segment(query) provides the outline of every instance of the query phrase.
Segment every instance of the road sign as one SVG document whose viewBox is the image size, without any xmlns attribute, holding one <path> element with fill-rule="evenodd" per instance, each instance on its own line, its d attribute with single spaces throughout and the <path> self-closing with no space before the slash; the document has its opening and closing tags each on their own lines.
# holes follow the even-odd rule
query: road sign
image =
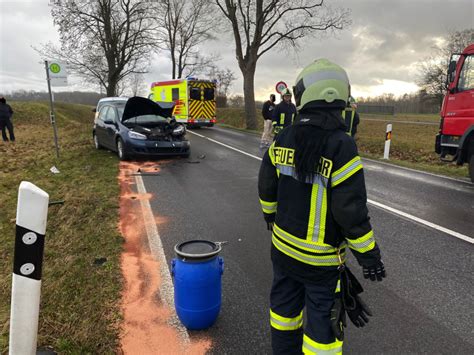
<svg viewBox="0 0 474 355">
<path fill-rule="evenodd" d="M 67 75 L 68 77 L 66 64 L 62 62 L 51 60 L 53 61 L 49 61 L 48 72 L 49 72 L 50 84 L 52 86 L 66 86 L 68 85 L 67 80 Z"/>
<path fill-rule="evenodd" d="M 285 82 L 281 81 L 277 83 L 275 88 L 277 93 L 279 93 L 280 94 L 283 90 L 287 88 L 287 84 Z"/>
<path fill-rule="evenodd" d="M 47 62 L 49 61 L 45 60 L 45 67 L 48 89 L 50 100 L 50 117 L 53 128 L 56 153 L 57 158 L 59 158 L 59 150 L 57 130 L 54 111 L 53 94 L 51 90 L 51 86 L 67 86 L 67 75 L 66 66 L 62 63 L 55 61 Z"/>
</svg>

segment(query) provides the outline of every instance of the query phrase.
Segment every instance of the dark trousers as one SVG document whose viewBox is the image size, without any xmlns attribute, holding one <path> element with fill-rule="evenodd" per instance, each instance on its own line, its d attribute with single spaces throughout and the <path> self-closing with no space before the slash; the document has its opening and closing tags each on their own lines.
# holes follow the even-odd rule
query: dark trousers
<svg viewBox="0 0 474 355">
<path fill-rule="evenodd" d="M 270 299 L 271 310 L 270 314 L 271 322 L 272 349 L 274 354 L 314 354 L 320 352 L 326 354 L 342 354 L 342 342 L 336 339 L 331 327 L 330 312 L 334 304 L 338 278 L 322 283 L 309 283 L 298 280 L 274 264 L 273 268 L 274 276 Z M 303 328 L 303 320 L 302 311 L 306 306 L 306 323 Z"/>
<path fill-rule="evenodd" d="M 15 139 L 13 125 L 10 119 L 6 119 L 8 120 L 0 120 L 0 128 L 2 132 L 2 135 L 3 141 L 8 141 L 7 134 L 6 135 L 6 130 L 7 128 L 9 133 L 10 139 L 11 141 L 15 141 Z"/>
</svg>

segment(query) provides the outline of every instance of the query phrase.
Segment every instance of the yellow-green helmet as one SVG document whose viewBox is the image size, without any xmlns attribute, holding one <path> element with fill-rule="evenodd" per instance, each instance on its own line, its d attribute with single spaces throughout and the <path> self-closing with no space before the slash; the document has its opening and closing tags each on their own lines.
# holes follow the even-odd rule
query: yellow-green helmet
<svg viewBox="0 0 474 355">
<path fill-rule="evenodd" d="M 291 90 L 288 88 L 284 88 L 281 92 L 281 96 L 292 96 Z"/>
<path fill-rule="evenodd" d="M 345 109 L 349 95 L 349 79 L 344 69 L 338 65 L 326 59 L 317 59 L 302 70 L 296 79 L 296 83 L 293 89 L 297 108 L 299 111 L 305 108 L 311 107 L 326 108 L 340 108 Z"/>
</svg>

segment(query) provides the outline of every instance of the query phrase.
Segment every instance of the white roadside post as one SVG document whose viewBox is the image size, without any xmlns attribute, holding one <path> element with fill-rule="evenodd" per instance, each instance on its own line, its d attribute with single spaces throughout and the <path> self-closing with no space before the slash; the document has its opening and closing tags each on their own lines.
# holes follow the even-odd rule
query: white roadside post
<svg viewBox="0 0 474 355">
<path fill-rule="evenodd" d="M 390 147 L 392 132 L 392 124 L 387 124 L 386 131 L 385 141 L 384 154 L 383 159 L 389 159 L 389 155 Z"/>
<path fill-rule="evenodd" d="M 9 342 L 9 355 L 21 355 L 36 354 L 38 324 L 41 288 L 41 279 L 44 244 L 48 210 L 49 196 L 46 192 L 29 182 L 23 181 L 20 185 L 19 190 L 16 221 L 16 233 L 14 257 L 14 265 L 12 281 L 12 289 Z"/>
</svg>

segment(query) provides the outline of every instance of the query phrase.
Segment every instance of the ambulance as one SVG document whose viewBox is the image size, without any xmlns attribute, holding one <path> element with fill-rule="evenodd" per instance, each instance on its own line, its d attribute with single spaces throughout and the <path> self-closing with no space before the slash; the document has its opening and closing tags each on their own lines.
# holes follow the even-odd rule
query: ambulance
<svg viewBox="0 0 474 355">
<path fill-rule="evenodd" d="M 188 77 L 189 78 L 156 82 L 152 83 L 149 98 L 154 101 L 163 102 L 175 102 L 173 114 L 177 122 L 185 123 L 189 127 L 200 126 L 212 127 L 216 122 L 216 106 L 215 95 L 216 83 L 212 81 Z"/>
</svg>

